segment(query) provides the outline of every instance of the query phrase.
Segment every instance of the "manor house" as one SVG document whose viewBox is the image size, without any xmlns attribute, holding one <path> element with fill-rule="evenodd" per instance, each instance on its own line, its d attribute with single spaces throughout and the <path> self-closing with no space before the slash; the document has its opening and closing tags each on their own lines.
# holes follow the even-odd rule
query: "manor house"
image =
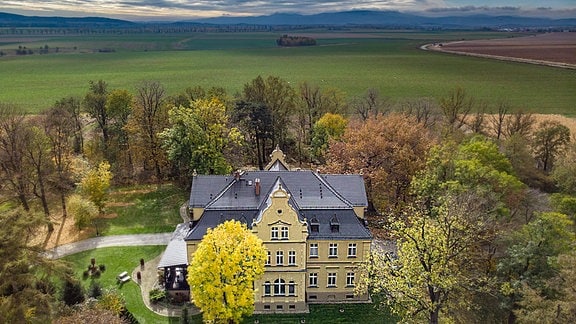
<svg viewBox="0 0 576 324">
<path fill-rule="evenodd" d="M 308 312 L 308 303 L 321 303 L 369 302 L 368 293 L 355 294 L 354 290 L 357 277 L 356 267 L 369 255 L 372 238 L 364 217 L 367 201 L 363 178 L 359 175 L 329 175 L 307 170 L 290 171 L 282 151 L 277 148 L 271 155 L 271 160 L 264 170 L 239 172 L 232 175 L 193 175 L 189 206 L 191 221 L 178 227 L 159 264 L 159 268 L 164 270 L 165 287 L 173 297 L 189 298 L 189 288 L 185 279 L 188 274 L 186 268 L 206 231 L 227 220 L 236 220 L 243 223 L 264 242 L 268 254 L 264 276 L 256 282 L 255 313 L 265 313 Z"/>
</svg>

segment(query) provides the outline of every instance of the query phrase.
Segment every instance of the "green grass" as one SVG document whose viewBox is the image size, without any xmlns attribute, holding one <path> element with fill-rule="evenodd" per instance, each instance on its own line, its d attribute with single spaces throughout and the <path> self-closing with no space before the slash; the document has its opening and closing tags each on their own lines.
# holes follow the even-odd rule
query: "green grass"
<svg viewBox="0 0 576 324">
<path fill-rule="evenodd" d="M 88 89 L 88 81 L 102 79 L 108 82 L 111 88 L 123 88 L 133 91 L 142 80 L 158 80 L 165 86 L 168 94 L 176 94 L 191 86 L 222 86 L 231 94 L 242 90 L 243 85 L 259 75 L 273 75 L 281 77 L 295 86 L 304 80 L 325 88 L 339 88 L 347 97 L 360 96 L 370 88 L 376 88 L 381 95 L 396 100 L 425 97 L 440 98 L 459 85 L 475 98 L 493 104 L 501 100 L 507 100 L 513 108 L 542 113 L 574 114 L 576 74 L 571 70 L 421 51 L 417 48 L 423 43 L 460 39 L 503 37 L 510 34 L 479 32 L 410 32 L 363 31 L 354 33 L 355 37 L 324 32 L 316 33 L 320 47 L 277 48 L 273 42 L 281 33 L 205 33 L 158 35 L 105 35 L 88 38 L 70 37 L 42 39 L 28 44 L 30 48 L 47 45 L 78 46 L 79 50 L 109 47 L 117 49 L 114 53 L 56 54 L 12 57 L 0 57 L 4 78 L 0 78 L 0 102 L 14 103 L 31 112 L 38 112 L 63 97 L 71 95 L 83 96 Z M 0 48 L 13 48 L 15 43 Z"/>
<path fill-rule="evenodd" d="M 180 206 L 186 201 L 188 193 L 181 189 L 171 184 L 165 184 L 160 187 L 155 186 L 135 186 L 116 189 L 111 192 L 108 206 L 105 211 L 109 214 L 116 214 L 117 216 L 113 218 L 99 218 L 96 220 L 99 231 L 101 235 L 137 234 L 152 233 L 172 232 L 177 224 L 182 222 L 179 212 Z"/>
<path fill-rule="evenodd" d="M 158 315 L 149 310 L 143 302 L 140 289 L 137 284 L 131 281 L 121 286 L 116 283 L 116 276 L 120 273 L 124 271 L 131 273 L 135 268 L 139 266 L 139 261 L 141 257 L 146 261 L 153 259 L 165 250 L 165 246 L 140 246 L 138 247 L 122 247 L 104 248 L 87 251 L 64 257 L 63 259 L 72 263 L 75 275 L 80 279 L 84 287 L 88 289 L 92 279 L 81 280 L 82 274 L 89 264 L 91 258 L 95 258 L 97 265 L 104 264 L 106 269 L 99 278 L 94 280 L 99 282 L 102 288 L 117 288 L 120 293 L 124 296 L 127 308 L 137 319 L 141 324 L 152 323 L 178 323 L 178 318 L 170 318 Z"/>
<path fill-rule="evenodd" d="M 121 286 L 116 283 L 116 276 L 123 271 L 131 272 L 135 268 L 139 266 L 139 261 L 142 257 L 146 262 L 154 258 L 164 251 L 165 246 L 141 246 L 137 247 L 116 247 L 96 249 L 75 254 L 64 257 L 63 260 L 70 262 L 77 278 L 82 278 L 82 274 L 90 263 L 91 258 L 95 258 L 97 265 L 104 264 L 107 268 L 98 279 L 80 279 L 83 285 L 87 290 L 92 280 L 99 282 L 102 288 L 116 288 L 124 296 L 128 310 L 143 324 L 150 323 L 179 323 L 179 318 L 170 318 L 158 315 L 149 310 L 143 302 L 140 289 L 135 283 L 131 281 Z M 308 323 L 383 323 L 396 323 L 395 319 L 388 311 L 376 308 L 376 304 L 328 304 L 324 305 L 310 305 L 310 314 L 257 315 L 246 318 L 243 323 L 253 323 L 256 319 L 261 323 L 299 323 L 303 319 Z M 191 323 L 202 323 L 201 315 L 191 316 Z"/>
</svg>

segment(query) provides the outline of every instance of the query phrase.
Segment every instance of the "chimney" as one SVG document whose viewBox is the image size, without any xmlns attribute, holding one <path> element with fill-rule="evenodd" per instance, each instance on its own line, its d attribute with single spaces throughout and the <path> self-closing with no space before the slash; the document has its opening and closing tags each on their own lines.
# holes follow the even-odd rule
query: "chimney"
<svg viewBox="0 0 576 324">
<path fill-rule="evenodd" d="M 255 188 L 255 195 L 258 196 L 260 195 L 260 180 L 261 179 L 257 178 L 254 180 Z"/>
</svg>

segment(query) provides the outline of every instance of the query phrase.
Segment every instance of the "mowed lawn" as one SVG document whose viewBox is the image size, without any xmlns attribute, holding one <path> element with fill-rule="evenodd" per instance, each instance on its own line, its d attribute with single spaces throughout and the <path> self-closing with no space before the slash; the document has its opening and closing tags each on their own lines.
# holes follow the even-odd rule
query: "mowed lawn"
<svg viewBox="0 0 576 324">
<path fill-rule="evenodd" d="M 87 290 L 93 280 L 101 284 L 101 288 L 114 288 L 124 296 L 128 310 L 143 324 L 152 323 L 180 323 L 179 318 L 171 318 L 158 315 L 149 310 L 143 302 L 139 286 L 131 281 L 123 285 L 117 284 L 116 277 L 119 273 L 126 271 L 130 273 L 139 265 L 139 261 L 142 257 L 146 262 L 154 258 L 164 251 L 165 246 L 143 246 L 139 247 L 114 247 L 97 249 L 83 252 L 64 257 L 63 259 L 71 263 L 76 276 Z M 262 324 L 297 323 L 315 323 L 319 324 L 330 323 L 340 323 L 344 324 L 355 323 L 396 323 L 396 319 L 392 316 L 388 310 L 379 308 L 376 302 L 367 304 L 336 304 L 310 305 L 310 314 L 254 315 L 244 319 L 243 323 L 253 323 L 257 321 Z M 97 265 L 104 264 L 107 268 L 98 279 L 82 279 L 82 274 L 90 263 L 91 258 L 95 258 Z M 190 316 L 190 323 L 202 323 L 201 315 Z"/>
<path fill-rule="evenodd" d="M 188 197 L 188 192 L 171 184 L 163 184 L 160 186 L 153 185 L 141 186 L 134 186 L 114 189 L 110 194 L 106 206 L 104 216 L 96 219 L 95 224 L 98 228 L 100 235 L 142 234 L 149 233 L 153 233 L 172 232 L 176 225 L 183 222 L 179 212 L 180 207 L 184 204 Z"/>
<path fill-rule="evenodd" d="M 522 109 L 526 111 L 573 115 L 576 98 L 576 73 L 571 70 L 429 52 L 418 49 L 421 44 L 450 39 L 492 37 L 500 35 L 493 33 L 424 33 L 418 32 L 338 34 L 322 32 L 314 34 L 320 45 L 312 47 L 279 48 L 273 43 L 280 33 L 212 34 L 168 35 L 164 38 L 155 35 L 148 39 L 141 35 L 129 36 L 105 36 L 79 39 L 71 38 L 42 40 L 29 44 L 30 48 L 36 48 L 51 41 L 62 46 L 79 45 L 78 49 L 113 48 L 118 50 L 110 53 L 55 54 L 9 57 L 0 57 L 0 66 L 3 76 L 0 80 L 0 102 L 17 104 L 26 111 L 37 112 L 63 97 L 71 95 L 82 96 L 87 92 L 89 80 L 105 80 L 113 88 L 123 88 L 133 91 L 142 80 L 155 80 L 161 82 L 170 94 L 177 94 L 192 86 L 222 86 L 231 94 L 241 91 L 244 85 L 259 75 L 264 76 L 272 75 L 281 77 L 296 87 L 304 81 L 326 88 L 338 89 L 348 98 L 363 95 L 370 87 L 378 90 L 381 95 L 396 101 L 423 97 L 438 98 L 445 96 L 455 87 L 462 87 L 478 101 L 485 101 L 493 106 L 502 100 L 510 103 L 513 109 Z"/>
</svg>

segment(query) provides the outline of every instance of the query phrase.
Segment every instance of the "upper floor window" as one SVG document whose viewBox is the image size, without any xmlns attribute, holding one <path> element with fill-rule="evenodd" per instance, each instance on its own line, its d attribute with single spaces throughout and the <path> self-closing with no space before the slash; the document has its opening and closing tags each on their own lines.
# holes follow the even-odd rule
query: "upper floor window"
<svg viewBox="0 0 576 324">
<path fill-rule="evenodd" d="M 272 240 L 276 240 L 280 237 L 278 237 L 279 234 L 278 227 L 272 227 L 271 230 L 271 238 Z"/>
<path fill-rule="evenodd" d="M 315 217 L 313 217 L 310 221 L 311 232 L 319 232 L 319 224 L 320 226 L 318 219 Z"/>
<path fill-rule="evenodd" d="M 340 224 L 338 219 L 336 215 L 335 215 L 331 218 L 330 223 L 331 232 L 335 233 L 338 232 L 339 232 L 339 226 Z"/>
<path fill-rule="evenodd" d="M 270 265 L 271 261 L 271 252 L 269 251 L 267 251 L 267 257 L 265 265 L 268 266 Z"/>
<path fill-rule="evenodd" d="M 336 287 L 337 274 L 335 273 L 328 273 L 328 275 L 327 280 L 328 278 L 327 285 L 329 287 Z"/>
<path fill-rule="evenodd" d="M 288 239 L 289 237 L 289 231 L 288 227 L 285 226 L 281 228 L 281 239 Z"/>
<path fill-rule="evenodd" d="M 348 272 L 346 276 L 346 286 L 350 286 L 350 287 L 355 285 L 354 280 L 355 282 L 355 274 L 352 272 Z"/>
<path fill-rule="evenodd" d="M 276 254 L 276 265 L 283 265 L 283 251 L 277 251 Z"/>
<path fill-rule="evenodd" d="M 310 243 L 309 248 L 310 248 L 309 255 L 311 258 L 315 258 L 318 257 L 318 244 L 316 243 Z"/>
<path fill-rule="evenodd" d="M 333 258 L 338 256 L 338 244 L 336 243 L 330 243 L 329 246 L 329 257 Z"/>
<path fill-rule="evenodd" d="M 288 265 L 296 265 L 296 251 L 289 251 L 288 254 Z"/>
<path fill-rule="evenodd" d="M 313 287 L 317 287 L 318 285 L 318 273 L 310 273 L 309 276 L 309 286 Z"/>
<path fill-rule="evenodd" d="M 348 257 L 356 257 L 357 249 L 356 243 L 349 243 L 348 246 Z"/>
</svg>

